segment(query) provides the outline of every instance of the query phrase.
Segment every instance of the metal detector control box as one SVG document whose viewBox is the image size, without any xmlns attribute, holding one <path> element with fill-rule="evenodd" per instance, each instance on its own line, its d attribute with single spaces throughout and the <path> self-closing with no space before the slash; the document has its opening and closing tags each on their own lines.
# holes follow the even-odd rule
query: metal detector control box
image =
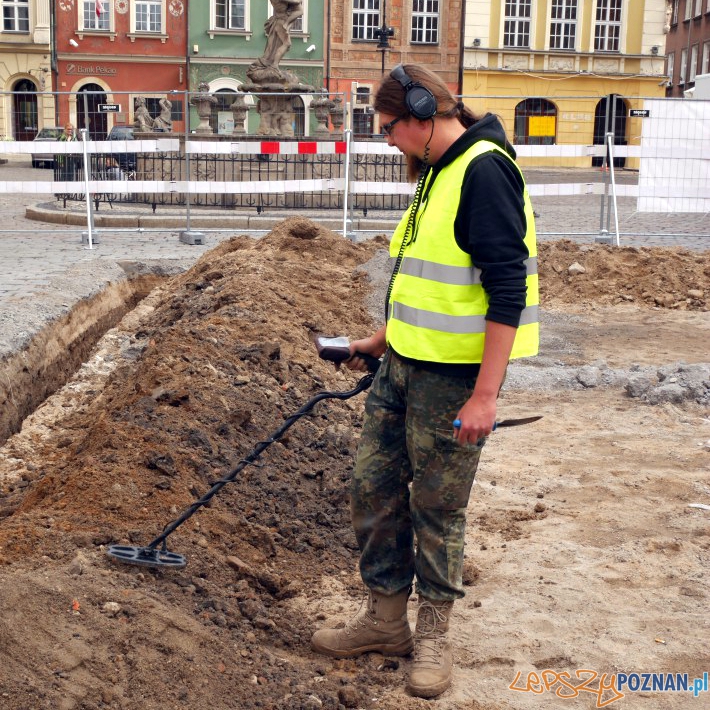
<svg viewBox="0 0 710 710">
<path fill-rule="evenodd" d="M 326 360 L 338 363 L 342 362 L 350 358 L 349 343 L 347 337 L 343 336 L 333 337 L 317 336 L 315 340 L 317 350 L 320 358 Z"/>
<path fill-rule="evenodd" d="M 338 336 L 334 337 L 320 335 L 315 337 L 315 342 L 319 358 L 339 364 L 351 358 L 348 338 L 344 336 Z M 377 371 L 380 365 L 380 360 L 368 354 L 358 352 L 354 355 L 364 360 L 369 371 L 373 373 Z"/>
</svg>

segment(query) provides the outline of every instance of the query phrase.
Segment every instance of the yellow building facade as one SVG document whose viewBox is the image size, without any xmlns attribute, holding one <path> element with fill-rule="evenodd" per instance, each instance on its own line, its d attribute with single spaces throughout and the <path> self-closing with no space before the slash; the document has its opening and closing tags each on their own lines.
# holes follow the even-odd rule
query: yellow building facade
<svg viewBox="0 0 710 710">
<path fill-rule="evenodd" d="M 642 118 L 630 117 L 630 111 L 642 107 L 644 98 L 664 97 L 664 52 L 667 11 L 665 0 L 467 0 L 465 10 L 462 93 L 466 104 L 478 112 L 490 111 L 500 116 L 514 145 L 602 145 L 608 133 L 613 133 L 615 145 L 638 145 Z M 590 167 L 590 156 L 558 155 L 552 157 L 520 158 L 523 165 L 574 167 Z M 634 161 L 626 161 L 626 167 L 633 167 Z"/>
<path fill-rule="evenodd" d="M 0 31 L 0 137 L 9 140 L 31 140 L 42 127 L 55 125 L 55 103 L 52 92 L 51 32 L 50 0 L 18 0 L 2 4 L 4 9 L 3 25 Z"/>
</svg>

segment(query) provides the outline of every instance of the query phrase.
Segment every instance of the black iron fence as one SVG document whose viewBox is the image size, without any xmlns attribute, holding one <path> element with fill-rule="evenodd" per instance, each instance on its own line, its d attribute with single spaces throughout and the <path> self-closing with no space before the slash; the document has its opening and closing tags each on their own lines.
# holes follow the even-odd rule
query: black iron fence
<svg viewBox="0 0 710 710">
<path fill-rule="evenodd" d="M 104 183 L 90 192 L 97 208 L 102 203 L 150 204 L 155 212 L 161 206 L 184 206 L 189 198 L 190 206 L 215 208 L 267 210 L 292 208 L 334 210 L 344 208 L 344 188 L 347 156 L 345 152 L 311 152 L 303 154 L 283 154 L 263 152 L 207 153 L 186 152 L 181 139 L 179 151 L 156 152 L 90 153 L 87 157 L 90 181 Z M 381 184 L 406 183 L 406 159 L 400 154 L 355 152 L 350 155 L 349 178 L 353 183 Z M 62 201 L 84 201 L 84 158 L 80 153 L 54 156 L 54 181 L 76 183 L 76 191 L 56 194 Z M 349 206 L 366 214 L 368 210 L 405 210 L 411 198 L 411 192 L 406 189 L 400 194 L 380 194 L 353 192 L 349 197 Z M 330 143 L 308 142 L 309 149 L 319 151 L 319 145 L 334 145 Z M 115 188 L 105 182 L 116 182 Z"/>
</svg>

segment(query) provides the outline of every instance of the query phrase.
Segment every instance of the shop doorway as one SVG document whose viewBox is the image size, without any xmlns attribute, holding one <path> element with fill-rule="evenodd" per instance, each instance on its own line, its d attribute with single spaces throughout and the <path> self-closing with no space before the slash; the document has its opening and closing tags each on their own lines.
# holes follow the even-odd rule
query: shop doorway
<svg viewBox="0 0 710 710">
<path fill-rule="evenodd" d="M 13 86 L 13 103 L 12 107 L 13 123 L 13 138 L 18 141 L 32 141 L 38 132 L 37 87 L 33 82 L 27 79 L 22 79 Z"/>
<path fill-rule="evenodd" d="M 107 114 L 99 111 L 99 105 L 108 103 L 106 95 L 102 87 L 93 83 L 82 86 L 79 90 L 77 97 L 77 131 L 84 128 L 88 129 L 88 138 L 91 140 L 106 140 L 107 134 Z"/>
<path fill-rule="evenodd" d="M 627 145 L 626 128 L 627 105 L 624 99 L 618 95 L 612 94 L 601 99 L 596 106 L 595 113 L 593 141 L 593 145 L 604 145 L 606 141 L 606 134 L 610 132 L 614 134 L 613 145 Z M 614 157 L 614 167 L 621 168 L 625 167 L 625 157 Z M 592 167 L 601 167 L 604 163 L 604 157 L 592 157 Z"/>
</svg>

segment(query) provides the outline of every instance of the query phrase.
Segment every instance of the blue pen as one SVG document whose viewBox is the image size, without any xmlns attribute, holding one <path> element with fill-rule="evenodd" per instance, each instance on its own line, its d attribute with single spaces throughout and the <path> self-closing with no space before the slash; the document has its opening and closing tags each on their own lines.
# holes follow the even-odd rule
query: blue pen
<svg viewBox="0 0 710 710">
<path fill-rule="evenodd" d="M 461 421 L 458 419 L 454 419 L 453 424 L 454 428 L 458 429 L 461 425 Z M 499 423 L 495 422 L 493 426 L 492 431 L 495 431 Z"/>
<path fill-rule="evenodd" d="M 492 431 L 494 431 L 500 427 L 509 427 L 527 424 L 540 420 L 542 417 L 540 414 L 535 416 L 515 419 L 507 419 L 499 422 L 497 421 L 493 423 Z M 461 421 L 458 418 L 453 421 L 453 428 L 459 429 L 461 425 Z"/>
</svg>

